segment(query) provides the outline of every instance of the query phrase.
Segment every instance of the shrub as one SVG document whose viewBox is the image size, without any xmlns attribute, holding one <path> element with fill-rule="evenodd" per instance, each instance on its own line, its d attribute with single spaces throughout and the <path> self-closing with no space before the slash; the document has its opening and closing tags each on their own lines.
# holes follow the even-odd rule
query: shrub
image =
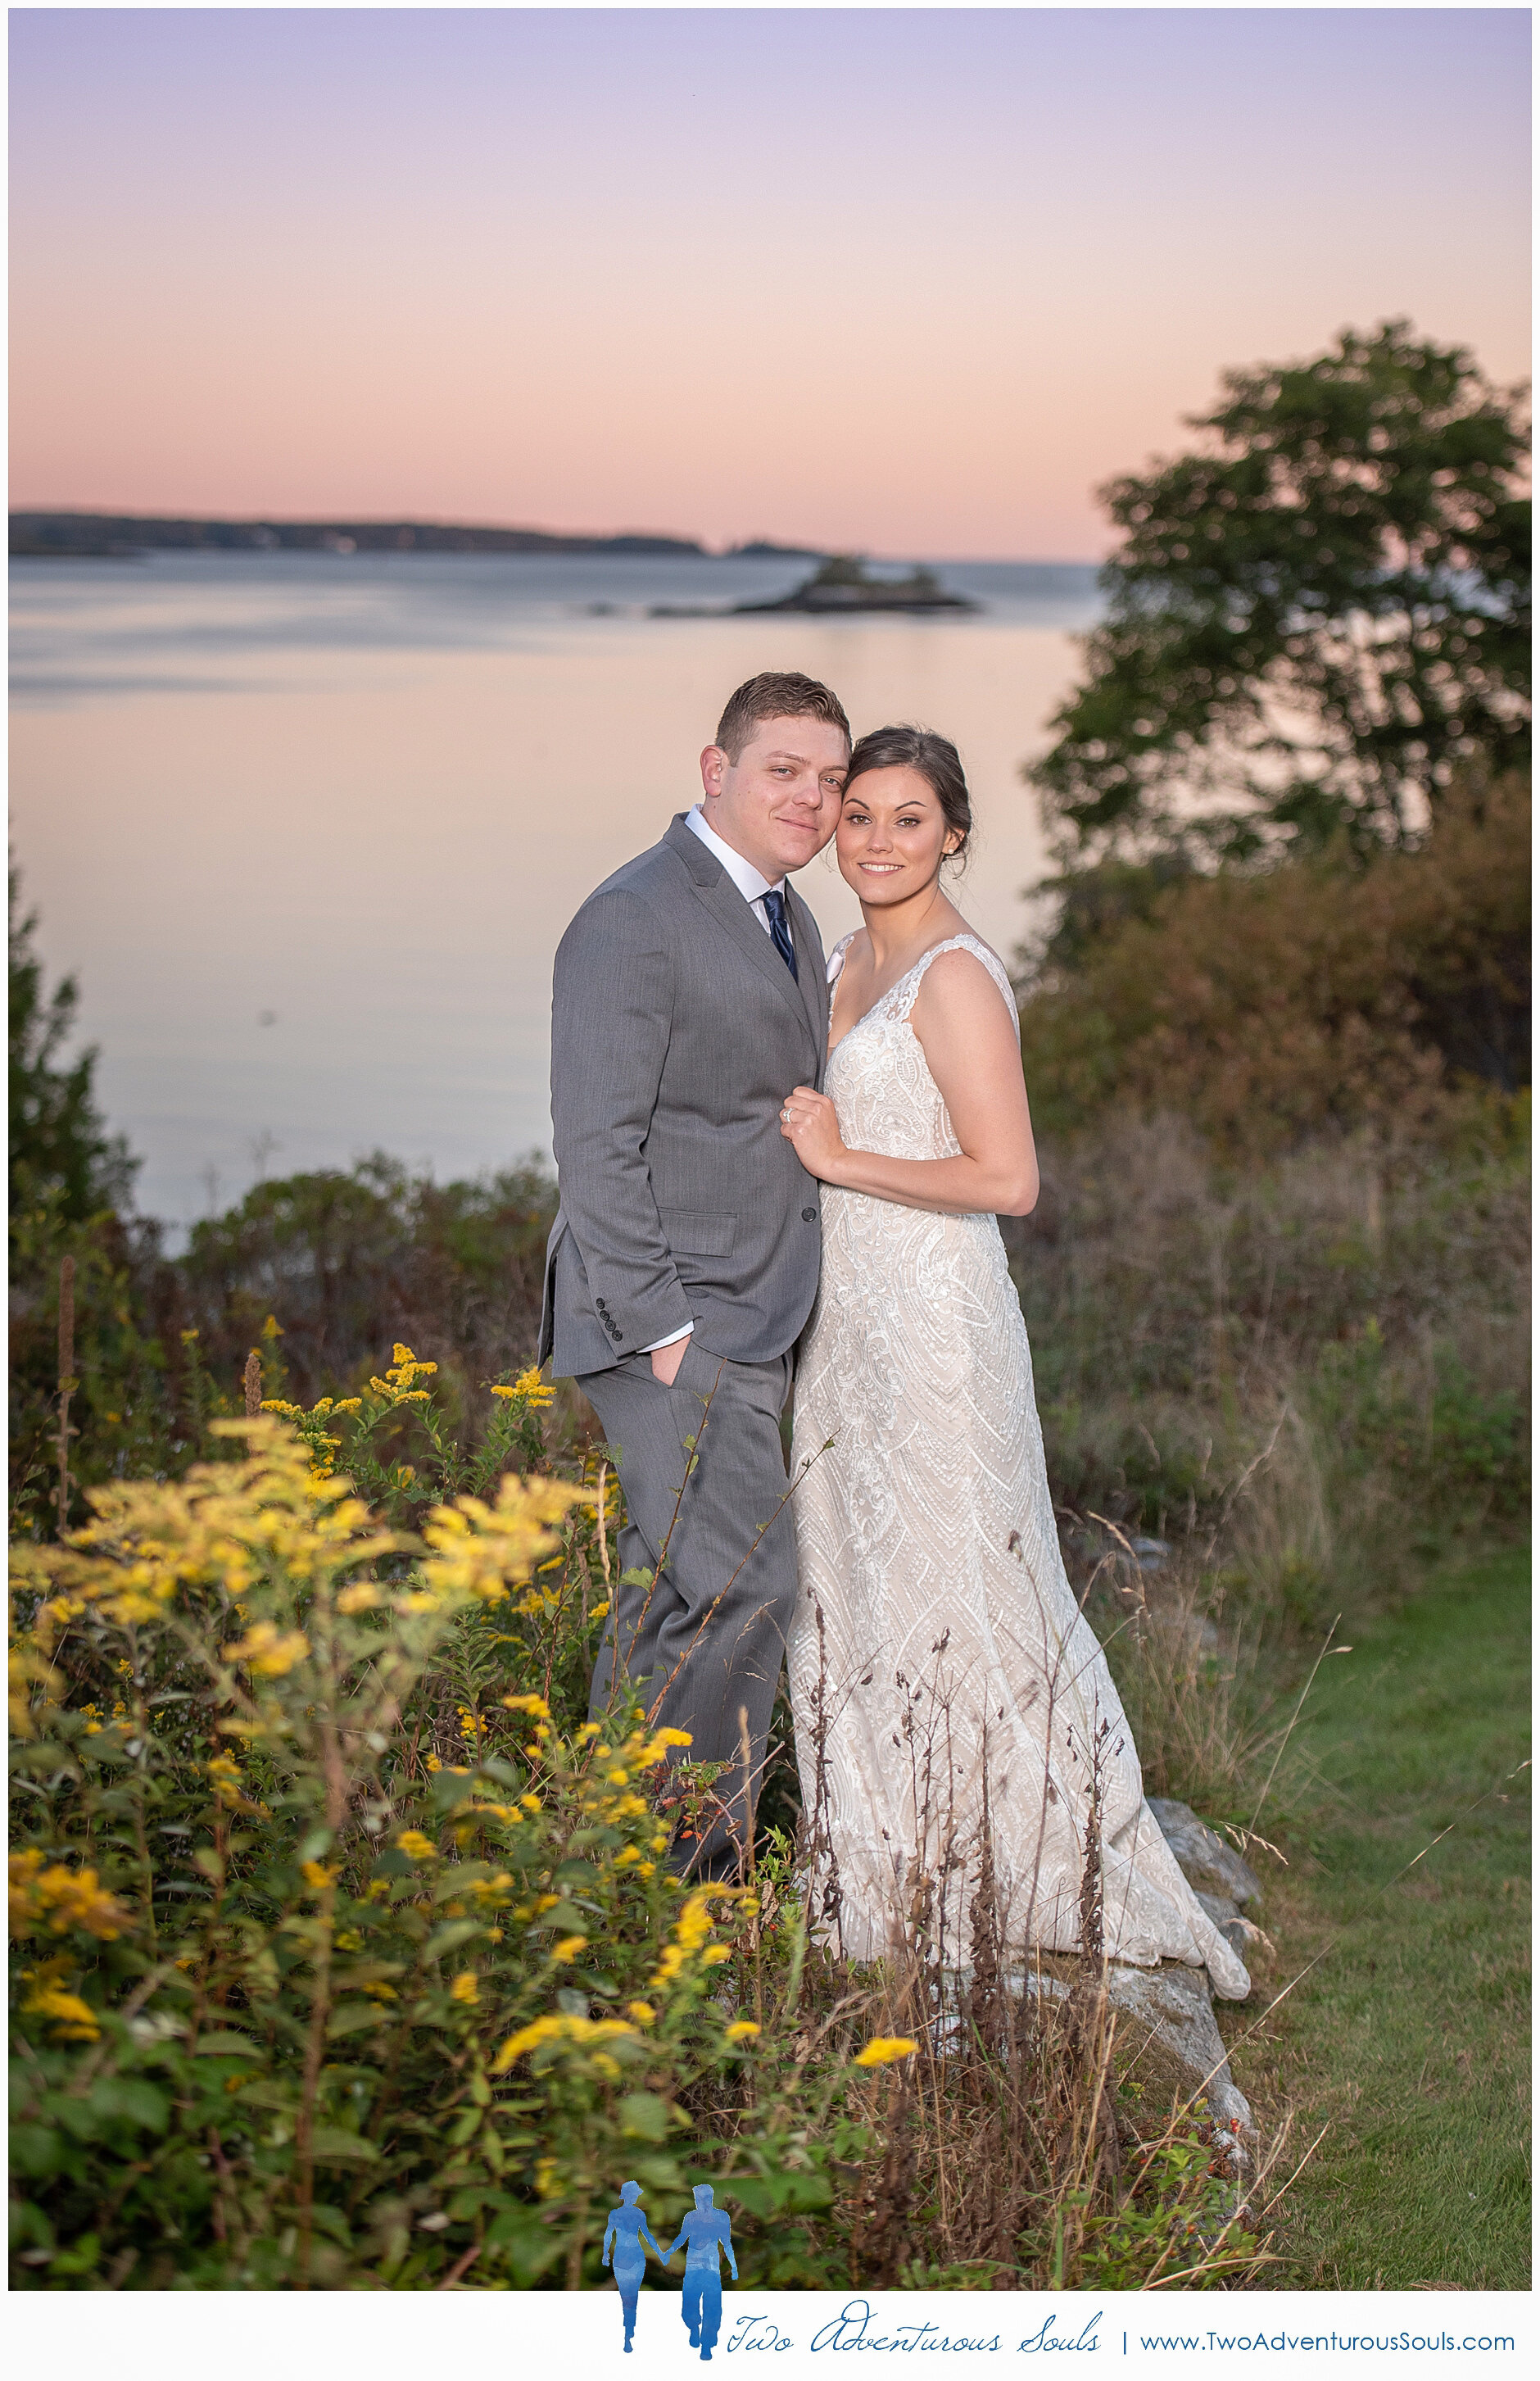
<svg viewBox="0 0 1540 2381">
<path fill-rule="evenodd" d="M 1224 1154 L 1253 1158 L 1293 1147 L 1310 1134 L 1375 1131 L 1393 1141 L 1504 1130 L 1475 1084 L 1510 1098 L 1528 1081 L 1529 804 L 1527 787 L 1511 778 L 1452 801 L 1421 850 L 1381 853 L 1355 871 L 1334 855 L 1296 861 L 1262 873 L 1232 869 L 1164 883 L 1141 902 L 1109 897 L 1102 929 L 1075 934 L 1063 964 L 1042 974 L 1023 1007 L 1022 1036 L 1027 1084 L 1040 1125 L 1053 1137 L 1105 1124 L 1110 1111 L 1179 1114 Z M 1099 911 L 1082 896 L 1072 910 L 1094 922 Z"/>
</svg>

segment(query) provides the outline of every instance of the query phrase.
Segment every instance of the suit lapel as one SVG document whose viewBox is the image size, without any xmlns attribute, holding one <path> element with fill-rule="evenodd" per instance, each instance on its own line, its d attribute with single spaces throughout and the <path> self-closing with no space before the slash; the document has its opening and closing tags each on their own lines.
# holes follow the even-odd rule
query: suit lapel
<svg viewBox="0 0 1540 2381">
<path fill-rule="evenodd" d="M 683 813 L 672 824 L 663 840 L 684 860 L 695 893 L 745 956 L 773 987 L 809 1036 L 821 1064 L 824 1036 L 815 1020 L 816 1012 L 803 988 L 803 977 L 818 973 L 810 954 L 805 960 L 806 934 L 793 934 L 798 955 L 799 978 L 794 982 L 780 953 L 745 898 L 701 841 L 683 824 Z M 794 895 L 789 907 L 794 914 L 797 906 Z M 817 1003 L 816 989 L 811 992 L 811 1002 Z"/>
<path fill-rule="evenodd" d="M 799 895 L 788 888 L 794 944 L 797 955 L 799 971 L 797 983 L 818 1047 L 820 1068 L 824 1061 L 827 1044 L 829 997 L 821 944 L 812 914 Z"/>
</svg>

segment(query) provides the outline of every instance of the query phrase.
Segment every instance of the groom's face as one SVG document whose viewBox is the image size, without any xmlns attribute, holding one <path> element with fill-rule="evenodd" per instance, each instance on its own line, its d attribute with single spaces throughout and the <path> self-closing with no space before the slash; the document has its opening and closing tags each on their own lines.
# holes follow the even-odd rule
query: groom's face
<svg viewBox="0 0 1540 2381">
<path fill-rule="evenodd" d="M 701 756 L 705 817 L 709 826 L 772 883 L 806 863 L 828 843 L 838 822 L 842 793 L 851 754 L 839 728 L 811 716 L 794 716 L 761 721 L 735 761 L 719 745 L 707 746 Z"/>
</svg>

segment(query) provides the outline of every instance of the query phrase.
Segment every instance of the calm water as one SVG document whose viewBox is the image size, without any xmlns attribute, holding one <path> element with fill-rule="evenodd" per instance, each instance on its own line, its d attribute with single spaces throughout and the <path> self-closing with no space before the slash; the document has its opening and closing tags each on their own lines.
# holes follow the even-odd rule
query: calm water
<svg viewBox="0 0 1540 2381">
<path fill-rule="evenodd" d="M 891 717 L 919 719 L 955 737 L 968 767 L 979 825 L 960 905 L 1007 955 L 1024 929 L 1021 889 L 1043 873 L 1035 809 L 1017 775 L 1076 667 L 1072 636 L 1095 617 L 1094 572 L 1077 566 L 950 565 L 943 578 L 988 607 L 961 620 L 648 620 L 648 603 L 723 603 L 782 593 L 806 566 L 373 556 L 159 556 L 144 564 L 12 565 L 12 836 L 51 969 L 77 971 L 106 1109 L 143 1158 L 140 1205 L 183 1222 L 240 1195 L 255 1178 L 387 1150 L 448 1178 L 546 1146 L 550 972 L 556 940 L 584 894 L 696 798 L 696 759 L 732 686 L 760 667 L 803 667 L 838 689 L 858 732 Z M 829 854 L 798 880 L 830 941 L 859 918 Z"/>
</svg>

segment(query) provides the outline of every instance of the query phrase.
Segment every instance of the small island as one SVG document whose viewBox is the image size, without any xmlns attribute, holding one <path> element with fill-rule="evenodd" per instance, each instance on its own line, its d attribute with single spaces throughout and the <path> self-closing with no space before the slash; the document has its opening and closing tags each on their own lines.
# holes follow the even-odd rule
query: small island
<svg viewBox="0 0 1540 2381">
<path fill-rule="evenodd" d="M 940 612 L 973 613 L 983 608 L 975 600 L 946 592 L 932 570 L 917 565 L 901 579 L 874 577 L 860 556 L 834 556 L 822 562 L 814 574 L 782 597 L 715 609 L 658 605 L 650 607 L 650 617 L 693 617 L 795 613 L 805 615 L 891 613 L 927 614 Z"/>
</svg>

